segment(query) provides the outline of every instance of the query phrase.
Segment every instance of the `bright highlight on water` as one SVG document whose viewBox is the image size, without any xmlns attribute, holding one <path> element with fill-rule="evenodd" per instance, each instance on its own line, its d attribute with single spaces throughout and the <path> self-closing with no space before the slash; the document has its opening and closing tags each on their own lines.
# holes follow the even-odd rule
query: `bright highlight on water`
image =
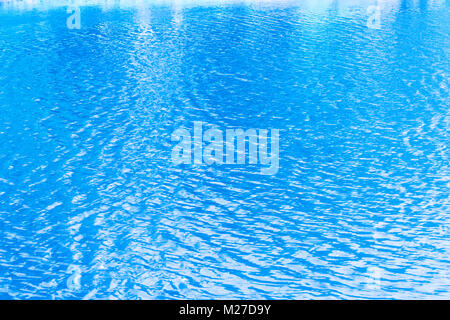
<svg viewBox="0 0 450 320">
<path fill-rule="evenodd" d="M 356 0 L 282 1 L 32 1 L 0 0 L 0 263 L 0 299 L 393 299 L 450 298 L 450 209 L 449 134 L 450 14 L 448 1 L 360 1 Z"/>
</svg>

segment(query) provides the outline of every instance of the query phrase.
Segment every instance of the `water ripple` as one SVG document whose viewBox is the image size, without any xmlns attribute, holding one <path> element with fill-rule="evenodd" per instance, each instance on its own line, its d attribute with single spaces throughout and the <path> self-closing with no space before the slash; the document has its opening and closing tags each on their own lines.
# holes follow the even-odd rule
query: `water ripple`
<svg viewBox="0 0 450 320">
<path fill-rule="evenodd" d="M 383 26 L 379 31 L 366 28 L 366 5 L 335 1 L 329 7 L 319 1 L 251 3 L 206 1 L 160 2 L 138 7 L 99 6 L 93 1 L 82 6 L 82 29 L 66 29 L 67 8 L 60 2 L 38 2 L 0 1 L 0 58 L 2 62 L 0 76 L 0 298 L 108 299 L 201 298 L 449 298 L 449 119 L 449 5 L 438 1 L 420 1 L 420 6 L 392 0 L 383 11 Z M 262 176 L 251 166 L 175 166 L 170 162 L 171 132 L 180 127 L 191 128 L 195 120 L 226 128 L 280 128 L 280 170 L 275 176 Z"/>
</svg>

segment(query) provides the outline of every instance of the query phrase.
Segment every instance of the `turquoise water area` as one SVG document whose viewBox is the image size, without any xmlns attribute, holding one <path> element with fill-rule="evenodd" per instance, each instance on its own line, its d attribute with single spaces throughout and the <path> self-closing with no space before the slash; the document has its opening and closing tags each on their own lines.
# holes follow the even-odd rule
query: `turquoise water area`
<svg viewBox="0 0 450 320">
<path fill-rule="evenodd" d="M 448 1 L 350 1 L 78 1 L 0 1 L 0 299 L 209 299 L 251 298 L 256 299 L 417 298 L 450 298 L 449 103 L 450 5 Z M 172 133 L 180 127 L 191 131 L 196 120 L 223 130 L 231 128 L 279 129 L 279 171 L 273 175 L 261 175 L 259 164 L 218 165 L 176 165 L 171 161 Z"/>
</svg>

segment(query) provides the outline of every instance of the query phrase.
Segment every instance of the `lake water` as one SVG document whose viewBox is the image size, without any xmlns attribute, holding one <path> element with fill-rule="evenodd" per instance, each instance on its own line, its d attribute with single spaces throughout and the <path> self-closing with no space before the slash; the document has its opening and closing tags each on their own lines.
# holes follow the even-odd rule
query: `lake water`
<svg viewBox="0 0 450 320">
<path fill-rule="evenodd" d="M 415 298 L 450 298 L 450 196 L 449 141 L 450 1 L 378 1 L 325 1 L 84 1 L 67 9 L 67 1 L 0 1 L 0 299 L 107 299 L 252 298 L 256 299 Z M 273 175 L 260 175 L 259 165 L 175 165 L 171 160 L 171 134 L 178 128 L 192 129 L 195 121 L 224 130 L 231 128 L 280 129 L 279 171 Z"/>
</svg>

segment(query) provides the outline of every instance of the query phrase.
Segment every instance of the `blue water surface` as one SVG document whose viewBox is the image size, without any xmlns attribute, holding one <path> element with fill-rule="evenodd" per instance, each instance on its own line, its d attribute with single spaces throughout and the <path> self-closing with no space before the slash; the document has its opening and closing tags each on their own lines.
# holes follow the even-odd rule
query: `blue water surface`
<svg viewBox="0 0 450 320">
<path fill-rule="evenodd" d="M 217 299 L 450 298 L 450 192 L 449 145 L 450 1 L 404 0 L 379 1 L 381 23 L 374 28 L 369 20 L 377 1 L 193 1 L 79 1 L 81 29 L 69 29 L 66 22 L 74 5 L 63 1 L 2 1 L 0 10 L 0 298 L 9 299 Z M 280 167 L 276 175 L 261 175 L 257 165 L 176 165 L 171 162 L 172 132 L 178 128 L 192 129 L 195 120 L 224 130 L 228 128 L 280 128 Z"/>
</svg>

